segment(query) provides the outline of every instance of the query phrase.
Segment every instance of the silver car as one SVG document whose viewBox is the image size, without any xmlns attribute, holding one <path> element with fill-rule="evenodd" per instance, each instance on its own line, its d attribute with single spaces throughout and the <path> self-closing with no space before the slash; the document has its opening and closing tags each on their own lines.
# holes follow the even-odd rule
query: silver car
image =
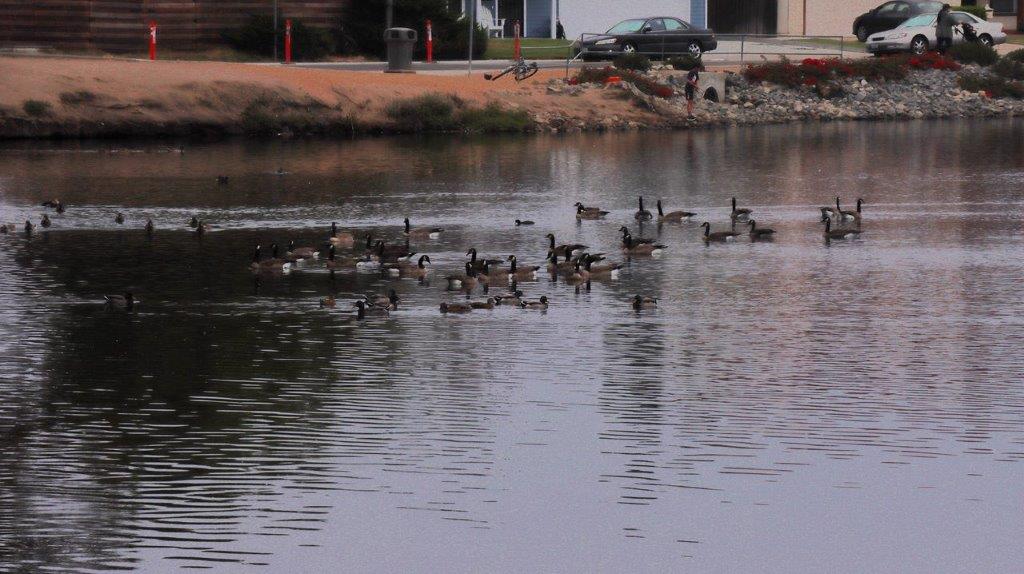
<svg viewBox="0 0 1024 574">
<path fill-rule="evenodd" d="M 922 14 L 907 20 L 895 29 L 871 35 L 866 44 L 867 50 L 873 54 L 897 52 L 910 52 L 916 54 L 922 54 L 937 45 L 936 26 L 937 14 Z M 960 43 L 965 41 L 962 30 L 962 23 L 970 24 L 976 32 L 980 43 L 990 46 L 1007 42 L 1002 23 L 984 21 L 966 12 L 954 11 L 949 14 L 954 23 L 954 43 Z"/>
</svg>

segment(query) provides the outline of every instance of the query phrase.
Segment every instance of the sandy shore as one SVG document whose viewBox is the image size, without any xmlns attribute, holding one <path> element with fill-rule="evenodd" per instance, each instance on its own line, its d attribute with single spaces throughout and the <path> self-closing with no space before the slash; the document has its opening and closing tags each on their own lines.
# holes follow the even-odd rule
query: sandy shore
<svg viewBox="0 0 1024 574">
<path fill-rule="evenodd" d="M 453 94 L 475 106 L 498 100 L 505 106 L 559 116 L 588 124 L 615 117 L 621 122 L 656 123 L 658 116 L 637 107 L 624 98 L 593 91 L 571 98 L 547 93 L 546 82 L 565 73 L 545 70 L 519 85 L 510 79 L 489 83 L 481 75 L 467 76 L 411 74 L 391 74 L 213 62 L 156 62 L 112 59 L 0 57 L 0 122 L 0 137 L 72 137 L 114 135 L 179 135 L 196 132 L 241 133 L 243 112 L 254 102 L 272 102 L 276 111 L 297 110 L 313 115 L 327 133 L 337 128 L 359 131 L 387 131 L 393 127 L 383 110 L 390 102 L 429 93 Z M 35 115 L 25 110 L 25 101 L 36 100 L 50 104 L 45 113 Z"/>
</svg>

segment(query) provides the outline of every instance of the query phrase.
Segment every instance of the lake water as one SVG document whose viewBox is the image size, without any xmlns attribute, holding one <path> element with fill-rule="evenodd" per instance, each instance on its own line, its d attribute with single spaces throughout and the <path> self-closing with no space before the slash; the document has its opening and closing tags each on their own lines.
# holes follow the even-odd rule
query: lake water
<svg viewBox="0 0 1024 574">
<path fill-rule="evenodd" d="M 219 572 L 1012 572 L 1024 564 L 1024 299 L 1024 121 L 987 122 L 788 126 L 701 132 L 589 135 L 568 137 L 387 139 L 254 143 L 25 143 L 0 147 L 0 212 L 3 222 L 39 221 L 43 199 L 60 198 L 70 207 L 49 229 L 0 237 L 0 572 L 214 569 Z M 445 291 L 444 275 L 461 270 L 469 246 L 494 257 L 517 254 L 520 264 L 543 264 L 549 231 L 562 243 L 582 242 L 626 265 L 618 279 L 577 287 L 545 278 L 518 284 L 528 298 L 550 297 L 547 312 L 505 308 L 444 317 L 437 306 L 466 297 Z M 416 225 L 444 226 L 443 237 L 411 244 L 434 262 L 430 283 L 310 266 L 283 277 L 248 271 L 254 244 L 321 244 L 331 223 L 398 242 L 404 215 Z M 703 245 L 699 223 L 726 230 L 731 196 L 778 232 L 776 241 Z M 818 208 L 836 197 L 865 200 L 861 239 L 825 243 Z M 699 213 L 690 224 L 635 227 L 636 195 Z M 389 319 L 347 320 L 348 307 L 358 296 L 396 288 L 402 305 Z M 622 224 L 668 246 L 661 258 L 624 261 L 617 247 Z M 132 313 L 105 310 L 102 296 L 130 289 L 141 302 Z M 610 210 L 606 221 L 575 221 L 575 201 Z M 657 296 L 659 309 L 636 314 L 628 305 L 633 294 Z M 197 239 L 185 223 L 197 213 L 212 229 Z M 321 310 L 318 300 L 336 294 L 338 309 Z M 150 216 L 158 227 L 150 240 L 141 229 Z"/>
</svg>

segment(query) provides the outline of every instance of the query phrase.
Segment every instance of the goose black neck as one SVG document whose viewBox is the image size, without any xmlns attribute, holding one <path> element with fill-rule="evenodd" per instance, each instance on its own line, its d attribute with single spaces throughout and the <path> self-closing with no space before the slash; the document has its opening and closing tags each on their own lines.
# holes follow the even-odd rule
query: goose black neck
<svg viewBox="0 0 1024 574">
<path fill-rule="evenodd" d="M 657 200 L 657 208 L 659 216 L 663 216 L 664 215 L 661 200 Z"/>
</svg>

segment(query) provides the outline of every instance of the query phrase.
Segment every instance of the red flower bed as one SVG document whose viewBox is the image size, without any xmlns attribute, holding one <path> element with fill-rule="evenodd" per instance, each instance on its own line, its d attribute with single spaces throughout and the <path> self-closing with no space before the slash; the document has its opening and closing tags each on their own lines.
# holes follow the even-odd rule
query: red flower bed
<svg viewBox="0 0 1024 574">
<path fill-rule="evenodd" d="M 754 82 L 765 81 L 790 87 L 807 86 L 815 86 L 826 80 L 837 78 L 863 78 L 869 80 L 898 80 L 904 78 L 911 69 L 958 71 L 961 65 L 946 56 L 932 52 L 919 56 L 897 56 L 843 60 L 839 58 L 806 58 L 797 65 L 786 59 L 748 66 L 743 73 L 748 80 Z"/>
</svg>

